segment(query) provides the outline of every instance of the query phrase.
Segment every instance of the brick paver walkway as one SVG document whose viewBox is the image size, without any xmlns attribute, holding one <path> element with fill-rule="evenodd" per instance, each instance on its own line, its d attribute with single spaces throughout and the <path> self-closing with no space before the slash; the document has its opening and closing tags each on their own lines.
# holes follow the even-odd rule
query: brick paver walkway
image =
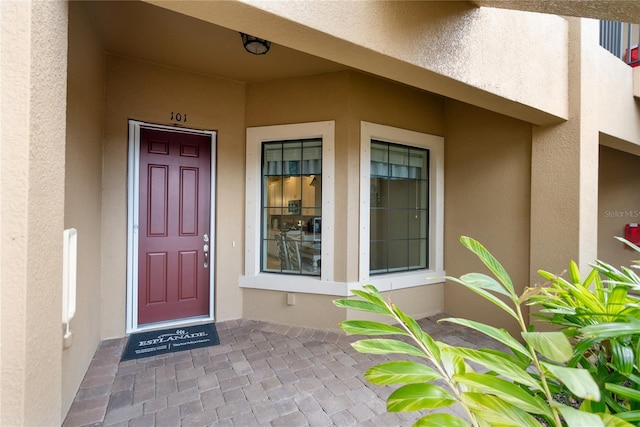
<svg viewBox="0 0 640 427">
<path fill-rule="evenodd" d="M 419 413 L 386 413 L 386 399 L 395 388 L 371 385 L 364 378 L 364 372 L 373 365 L 400 357 L 359 354 L 349 344 L 363 337 L 350 337 L 340 333 L 247 320 L 216 323 L 221 345 L 124 362 L 119 362 L 127 338 L 104 341 L 100 344 L 64 423 L 64 427 L 83 426 L 285 426 L 409 426 L 420 417 Z M 436 317 L 420 320 L 422 327 L 435 338 L 457 345 L 478 346 L 495 346 L 484 337 L 455 325 L 435 323 Z"/>
</svg>

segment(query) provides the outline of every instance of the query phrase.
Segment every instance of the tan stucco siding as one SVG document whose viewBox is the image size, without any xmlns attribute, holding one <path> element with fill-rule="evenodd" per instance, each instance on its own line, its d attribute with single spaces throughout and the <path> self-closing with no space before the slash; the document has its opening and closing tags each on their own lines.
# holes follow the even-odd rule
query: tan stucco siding
<svg viewBox="0 0 640 427">
<path fill-rule="evenodd" d="M 477 8 L 469 2 L 409 2 L 375 1 L 312 2 L 247 0 L 234 2 L 219 2 L 213 5 L 207 3 L 155 0 L 150 3 L 239 31 L 248 32 L 280 44 L 346 65 L 367 72 L 540 125 L 558 122 L 567 117 L 567 48 L 568 36 L 566 22 L 557 16 L 489 8 Z"/>
<path fill-rule="evenodd" d="M 336 185 L 334 189 L 322 189 L 335 192 L 335 221 L 334 280 L 342 282 L 358 282 L 359 262 L 359 197 L 360 175 L 360 121 L 367 121 L 441 136 L 444 130 L 442 98 L 402 85 L 352 71 L 347 71 L 315 76 L 249 85 L 247 92 L 247 126 L 257 126 L 328 120 L 335 120 Z M 244 317 L 253 318 L 259 314 L 259 318 L 276 322 L 335 329 L 339 321 L 350 314 L 335 309 L 331 303 L 332 297 L 297 294 L 295 306 L 286 306 L 286 293 L 244 288 Z M 418 288 L 394 291 L 394 299 L 405 300 L 409 305 L 407 311 L 414 315 L 433 314 L 442 311 L 442 289 L 440 284 Z"/>
<path fill-rule="evenodd" d="M 61 418 L 61 363 L 62 345 L 61 322 L 62 244 L 64 206 L 67 45 L 67 2 L 18 2 L 8 1 L 1 4 L 1 73 L 2 149 L 0 153 L 1 232 L 0 262 L 1 267 L 0 336 L 0 358 L 2 362 L 0 377 L 0 425 L 59 425 Z"/>
<path fill-rule="evenodd" d="M 347 142 L 348 138 L 349 78 L 349 72 L 341 72 L 248 85 L 247 90 L 247 106 L 246 115 L 248 127 L 335 120 L 335 156 L 336 160 L 335 177 L 335 189 L 323 188 L 323 191 L 336 191 L 336 213 L 345 214 L 343 204 L 349 191 L 349 173 L 346 167 L 346 160 L 349 156 L 350 146 Z M 339 281 L 346 281 L 345 262 L 339 262 L 348 256 L 345 245 L 336 243 L 334 257 L 334 280 Z M 346 235 L 345 218 L 336 217 L 334 238 Z M 357 185 L 350 189 L 357 191 Z"/>
<path fill-rule="evenodd" d="M 625 141 L 640 148 L 640 103 L 633 93 L 633 87 L 634 69 L 599 46 L 595 46 L 597 63 L 597 77 L 598 91 L 591 91 L 591 96 L 597 97 L 594 103 L 597 107 L 597 116 L 598 120 L 597 127 L 598 131 Z"/>
<path fill-rule="evenodd" d="M 331 301 L 336 298 L 331 296 L 300 293 L 292 293 L 294 300 L 288 300 L 294 304 L 289 305 L 287 300 L 288 292 L 283 292 L 254 289 L 244 289 L 244 318 L 271 322 L 279 324 L 294 325 L 304 327 L 312 327 L 330 330 L 338 330 L 338 323 L 344 319 L 344 310 L 336 308 Z"/>
<path fill-rule="evenodd" d="M 78 231 L 77 296 L 76 313 L 71 323 L 72 345 L 63 351 L 62 380 L 62 412 L 66 413 L 72 402 L 101 338 L 100 321 L 101 289 L 101 258 L 102 236 L 101 232 L 102 146 L 103 141 L 105 56 L 101 44 L 90 27 L 84 3 L 72 1 L 69 5 L 69 36 L 67 110 L 67 133 L 65 179 L 65 228 L 74 228 Z"/>
<path fill-rule="evenodd" d="M 632 265 L 632 260 L 640 260 L 640 254 L 626 247 L 613 237 L 624 237 L 624 228 L 626 224 L 640 222 L 640 164 L 640 157 L 604 146 L 600 146 L 599 178 L 598 223 L 598 258 L 617 267 Z"/>
<path fill-rule="evenodd" d="M 187 123 L 182 126 L 198 129 L 217 130 L 217 167 L 216 284 L 216 321 L 241 318 L 241 294 L 238 288 L 238 276 L 242 263 L 242 244 L 244 233 L 243 215 L 244 207 L 244 107 L 245 89 L 243 84 L 204 76 L 110 55 L 107 60 L 106 109 L 103 167 L 103 235 L 110 238 L 103 240 L 102 317 L 102 338 L 122 336 L 125 330 L 126 268 L 128 118 L 157 124 L 172 125 L 171 113 L 187 114 Z"/>
<path fill-rule="evenodd" d="M 569 98 L 570 118 L 567 122 L 554 126 L 532 128 L 531 234 L 530 281 L 540 280 L 536 270 L 543 269 L 558 273 L 565 270 L 573 259 L 583 271 L 597 257 L 597 239 L 598 147 L 599 137 L 597 129 L 598 122 L 597 95 L 595 89 L 598 85 L 596 65 L 597 61 L 598 25 L 596 21 L 570 18 L 570 66 L 573 71 L 569 79 Z"/>
<path fill-rule="evenodd" d="M 356 72 L 350 72 L 349 129 L 349 141 L 348 166 L 347 170 L 351 171 L 349 177 L 352 181 L 352 192 L 340 194 L 349 211 L 347 219 L 348 228 L 346 231 L 350 257 L 347 261 L 348 281 L 358 281 L 358 274 L 359 204 L 359 190 L 360 172 L 359 168 L 360 158 L 360 122 L 365 121 L 438 136 L 444 135 L 444 99 L 404 85 Z"/>
<path fill-rule="evenodd" d="M 490 274 L 477 258 L 459 243 L 459 238 L 463 235 L 470 236 L 481 242 L 504 266 L 510 274 L 518 293 L 522 292 L 529 283 L 531 141 L 531 125 L 503 116 L 453 101 L 446 101 L 445 177 L 445 267 L 447 275 L 456 277 L 471 272 Z M 515 322 L 508 315 L 480 297 L 454 283 L 446 283 L 445 288 L 445 312 L 453 315 L 472 319 L 515 330 Z"/>
</svg>

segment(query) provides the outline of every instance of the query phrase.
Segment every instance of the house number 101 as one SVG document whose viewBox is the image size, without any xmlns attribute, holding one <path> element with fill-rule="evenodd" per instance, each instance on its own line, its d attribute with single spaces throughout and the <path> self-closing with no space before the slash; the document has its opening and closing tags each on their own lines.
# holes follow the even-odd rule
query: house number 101
<svg viewBox="0 0 640 427">
<path fill-rule="evenodd" d="M 187 121 L 187 115 L 185 112 L 184 114 L 171 112 L 171 120 L 173 121 L 186 123 Z"/>
</svg>

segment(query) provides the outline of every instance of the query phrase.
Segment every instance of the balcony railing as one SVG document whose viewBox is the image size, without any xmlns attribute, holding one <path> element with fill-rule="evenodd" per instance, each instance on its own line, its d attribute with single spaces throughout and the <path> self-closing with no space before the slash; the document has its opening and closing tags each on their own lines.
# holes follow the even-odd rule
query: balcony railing
<svg viewBox="0 0 640 427">
<path fill-rule="evenodd" d="M 632 67 L 640 66 L 640 60 L 638 56 L 638 47 L 640 44 L 640 25 L 636 24 L 625 23 L 610 21 L 600 21 L 600 45 Z"/>
</svg>

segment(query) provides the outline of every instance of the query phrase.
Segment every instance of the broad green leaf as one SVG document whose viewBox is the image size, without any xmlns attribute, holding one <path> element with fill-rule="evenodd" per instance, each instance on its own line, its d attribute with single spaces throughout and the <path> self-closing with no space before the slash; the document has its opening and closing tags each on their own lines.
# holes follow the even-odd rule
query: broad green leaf
<svg viewBox="0 0 640 427">
<path fill-rule="evenodd" d="M 469 427 L 469 423 L 454 415 L 445 413 L 432 413 L 420 419 L 414 423 L 413 427 Z"/>
<path fill-rule="evenodd" d="M 515 293 L 512 281 L 505 269 L 490 253 L 484 246 L 477 241 L 469 237 L 463 236 L 460 239 L 461 243 L 477 256 L 506 288 L 509 292 L 512 298 L 516 300 L 517 296 Z"/>
<path fill-rule="evenodd" d="M 567 423 L 567 427 L 583 427 L 587 426 L 592 427 L 604 427 L 603 421 L 598 415 L 584 412 L 562 404 L 556 403 L 554 405 L 562 415 Z"/>
<path fill-rule="evenodd" d="M 530 414 L 496 396 L 480 393 L 462 393 L 461 400 L 478 418 L 484 421 L 486 425 L 512 426 L 515 427 L 540 427 L 540 423 Z"/>
<path fill-rule="evenodd" d="M 505 290 L 504 286 L 497 281 L 493 278 L 485 274 L 479 273 L 467 273 L 459 278 L 469 286 L 474 286 L 491 291 L 499 293 L 508 297 L 510 296 L 509 292 Z"/>
<path fill-rule="evenodd" d="M 475 362 L 500 375 L 511 380 L 528 386 L 533 389 L 541 390 L 541 386 L 538 381 L 531 376 L 527 371 L 505 357 L 501 357 L 496 354 L 490 354 L 486 353 L 482 350 L 477 350 L 458 347 L 451 347 L 446 350 L 452 352 L 468 360 Z"/>
<path fill-rule="evenodd" d="M 370 293 L 371 294 L 378 297 L 378 298 L 382 299 L 382 297 L 380 293 L 376 287 L 370 284 L 365 284 L 367 285 L 363 285 L 363 289 Z"/>
<path fill-rule="evenodd" d="M 623 420 L 624 424 L 608 424 L 608 420 L 605 419 L 605 424 L 607 427 L 612 426 L 618 427 L 618 425 L 623 427 L 634 426 L 628 422 L 636 422 L 640 421 L 640 410 L 635 411 L 630 411 L 618 413 L 614 416 L 611 417 L 615 419 L 610 422 L 617 422 Z"/>
<path fill-rule="evenodd" d="M 568 368 L 566 367 L 553 365 L 545 362 L 541 362 L 545 369 L 551 373 L 556 378 L 562 382 L 572 393 L 581 398 L 597 401 L 600 401 L 600 389 L 587 370 L 578 368 Z"/>
<path fill-rule="evenodd" d="M 640 385 L 640 376 L 637 375 L 632 373 L 628 377 L 628 379 L 638 385 Z"/>
<path fill-rule="evenodd" d="M 409 384 L 394 391 L 387 400 L 387 410 L 390 412 L 404 412 L 417 411 L 425 409 L 432 409 L 449 406 L 457 402 L 456 398 L 440 387 L 430 384 Z"/>
<path fill-rule="evenodd" d="M 612 265 L 600 260 L 596 260 L 593 267 L 597 269 L 603 273 L 607 278 L 612 279 L 619 280 L 624 278 L 620 271 Z"/>
<path fill-rule="evenodd" d="M 397 306 L 393 305 L 393 312 L 398 319 L 410 330 L 416 340 L 429 350 L 431 356 L 439 363 L 440 361 L 440 352 L 434 340 L 428 334 L 424 332 L 416 321 L 411 317 L 407 315 L 401 310 Z"/>
<path fill-rule="evenodd" d="M 441 356 L 441 364 L 449 377 L 451 377 L 457 374 L 461 374 L 466 373 L 467 367 L 463 359 L 455 354 L 451 352 L 445 350 L 451 346 L 443 343 L 439 343 L 442 349 Z"/>
<path fill-rule="evenodd" d="M 365 285 L 363 290 L 352 290 L 351 292 L 355 295 L 374 304 L 382 306 L 387 306 L 387 305 L 383 298 L 379 293 L 376 288 L 371 285 Z"/>
<path fill-rule="evenodd" d="M 636 286 L 640 284 L 640 277 L 635 271 L 630 269 L 626 267 L 622 267 L 623 271 L 625 274 L 629 279 L 630 284 L 636 285 Z M 634 262 L 638 263 L 638 260 Z"/>
<path fill-rule="evenodd" d="M 635 251 L 640 252 L 640 247 L 639 247 L 633 243 L 623 238 L 618 236 L 614 236 L 616 239 L 626 244 L 630 247 L 634 249 Z"/>
<path fill-rule="evenodd" d="M 571 359 L 573 352 L 570 342 L 562 332 L 523 332 L 522 335 L 524 340 L 534 349 L 545 357 L 553 361 L 560 363 L 564 363 Z"/>
<path fill-rule="evenodd" d="M 602 282 L 600 278 L 599 272 L 597 269 L 593 268 L 592 269 L 590 273 L 583 283 L 583 286 L 587 288 L 592 286 L 595 287 L 599 286 L 602 287 Z M 597 300 L 599 298 L 598 297 L 597 293 L 593 293 L 596 297 Z"/>
<path fill-rule="evenodd" d="M 425 357 L 424 353 L 417 348 L 403 342 L 391 339 L 365 339 L 353 343 L 352 346 L 358 351 L 362 353 L 373 354 L 404 354 L 421 357 Z"/>
<path fill-rule="evenodd" d="M 523 355 L 519 353 L 515 353 L 508 351 L 504 351 L 497 350 L 490 348 L 481 348 L 481 351 L 485 352 L 486 354 L 497 355 L 496 357 L 507 360 L 518 366 L 522 369 L 527 370 L 531 365 L 531 358 Z"/>
<path fill-rule="evenodd" d="M 367 370 L 364 377 L 370 382 L 379 385 L 403 384 L 418 383 L 426 383 L 442 377 L 435 370 L 423 364 L 409 361 L 394 361 L 375 366 Z"/>
<path fill-rule="evenodd" d="M 337 307 L 362 311 L 387 315 L 391 314 L 389 310 L 385 306 L 381 306 L 370 302 L 356 299 L 338 299 L 333 301 L 333 302 Z"/>
<path fill-rule="evenodd" d="M 604 399 L 607 406 L 612 409 L 614 413 L 622 413 L 628 410 L 628 408 L 620 403 L 623 400 L 618 400 L 617 396 L 612 393 L 604 393 Z"/>
<path fill-rule="evenodd" d="M 431 336 L 426 333 L 422 333 L 420 337 L 420 341 L 424 347 L 428 349 L 431 354 L 431 357 L 433 357 L 437 363 L 440 363 L 441 359 L 440 351 L 436 343 Z"/>
<path fill-rule="evenodd" d="M 510 348 L 515 352 L 517 352 L 529 358 L 531 357 L 527 349 L 518 341 L 510 335 L 506 329 L 502 328 L 498 328 L 478 322 L 470 320 L 458 318 L 445 318 L 438 321 L 443 321 L 461 325 L 473 329 L 486 335 L 505 345 Z"/>
<path fill-rule="evenodd" d="M 605 389 L 614 393 L 619 396 L 630 400 L 636 402 L 640 402 L 640 391 L 627 387 L 615 384 L 607 383 L 605 385 Z"/>
<path fill-rule="evenodd" d="M 404 330 L 397 327 L 374 321 L 358 320 L 349 320 L 339 323 L 342 330 L 348 334 L 369 335 L 392 335 L 396 334 L 403 335 L 408 335 Z"/>
<path fill-rule="evenodd" d="M 459 283 L 491 302 L 513 317 L 517 320 L 518 319 L 517 315 L 514 310 L 510 307 L 503 301 L 495 295 L 489 292 L 482 288 L 476 286 L 454 277 L 446 277 L 451 281 Z"/>
<path fill-rule="evenodd" d="M 618 371 L 620 373 L 625 376 L 629 376 L 633 372 L 634 356 L 634 352 L 632 348 L 622 343 L 616 339 L 610 340 L 611 351 L 613 358 L 613 364 Z"/>
<path fill-rule="evenodd" d="M 631 319 L 627 322 L 623 323 L 621 322 L 605 323 L 590 325 L 582 328 L 581 331 L 585 336 L 601 339 L 606 339 L 628 335 L 640 334 L 640 320 Z"/>
<path fill-rule="evenodd" d="M 502 359 L 507 360 L 512 363 L 518 366 L 522 369 L 527 369 L 531 364 L 531 359 L 519 353 L 514 353 L 510 351 L 498 350 L 491 348 L 481 348 L 480 350 L 488 355 L 494 355 L 502 360 Z"/>
<path fill-rule="evenodd" d="M 606 307 L 607 313 L 611 314 L 615 314 L 620 312 L 625 308 L 625 304 L 628 292 L 628 286 L 616 286 L 610 293 L 607 299 L 607 303 Z"/>
<path fill-rule="evenodd" d="M 585 352 L 592 349 L 594 345 L 599 341 L 594 338 L 584 338 L 577 343 L 574 347 L 574 354 L 571 360 L 567 364 L 568 367 L 576 367 L 579 363 L 583 361 Z"/>
<path fill-rule="evenodd" d="M 595 275 L 594 280 L 594 294 L 599 301 L 604 301 L 604 286 L 601 278 L 600 278 L 598 270 L 594 268 L 592 272 Z"/>
<path fill-rule="evenodd" d="M 540 399 L 533 396 L 526 391 L 510 382 L 487 374 L 469 373 L 461 375 L 454 375 L 453 380 L 471 387 L 477 390 L 481 390 L 494 395 L 510 403 L 527 412 L 543 415 L 553 416 L 547 404 Z"/>
<path fill-rule="evenodd" d="M 623 310 L 619 313 L 622 318 L 626 320 L 627 319 L 631 318 L 632 319 L 636 319 L 640 318 L 640 305 L 636 302 L 630 301 L 626 303 L 624 310 Z"/>
</svg>

